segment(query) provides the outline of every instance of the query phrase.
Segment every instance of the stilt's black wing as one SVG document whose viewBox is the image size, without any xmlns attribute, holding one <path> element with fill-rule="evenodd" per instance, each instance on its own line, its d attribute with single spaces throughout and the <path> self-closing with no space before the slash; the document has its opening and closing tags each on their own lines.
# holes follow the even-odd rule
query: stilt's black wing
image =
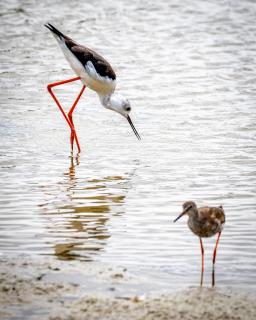
<svg viewBox="0 0 256 320">
<path fill-rule="evenodd" d="M 103 77 L 107 77 L 113 80 L 117 79 L 116 78 L 116 75 L 113 69 L 109 63 L 101 56 L 94 51 L 84 46 L 78 45 L 74 46 L 67 41 L 66 44 L 69 48 L 71 51 L 84 66 L 90 61 L 91 61 L 98 74 Z"/>
<path fill-rule="evenodd" d="M 52 25 L 48 23 L 48 24 L 44 25 L 53 33 L 63 41 L 64 41 L 67 47 L 76 57 L 82 64 L 84 67 L 90 60 L 94 67 L 95 69 L 99 75 L 103 77 L 107 77 L 113 80 L 117 79 L 116 78 L 116 75 L 113 69 L 109 63 L 100 55 L 94 51 L 84 46 L 78 44 L 73 40 L 62 33 Z"/>
</svg>

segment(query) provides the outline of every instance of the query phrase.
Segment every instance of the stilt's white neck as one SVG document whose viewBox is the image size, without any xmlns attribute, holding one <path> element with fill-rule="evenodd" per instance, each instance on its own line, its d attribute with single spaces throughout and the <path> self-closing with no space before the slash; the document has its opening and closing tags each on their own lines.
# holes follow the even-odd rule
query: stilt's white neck
<svg viewBox="0 0 256 320">
<path fill-rule="evenodd" d="M 106 108 L 114 111 L 120 114 L 126 118 L 128 117 L 130 110 L 130 104 L 128 100 L 122 96 L 114 93 L 104 95 L 98 94 L 102 105 Z"/>
<path fill-rule="evenodd" d="M 109 109 L 110 107 L 110 100 L 111 94 L 105 95 L 100 95 L 99 93 L 99 98 L 101 102 L 101 103 L 104 107 Z"/>
</svg>

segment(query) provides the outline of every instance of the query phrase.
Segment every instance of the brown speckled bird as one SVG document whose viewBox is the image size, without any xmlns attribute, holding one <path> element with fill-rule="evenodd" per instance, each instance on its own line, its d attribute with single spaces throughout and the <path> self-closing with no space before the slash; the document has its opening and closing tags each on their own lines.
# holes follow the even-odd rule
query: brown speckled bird
<svg viewBox="0 0 256 320">
<path fill-rule="evenodd" d="M 210 237 L 216 234 L 218 234 L 214 250 L 213 257 L 213 262 L 212 285 L 215 286 L 214 268 L 218 243 L 224 226 L 225 220 L 225 215 L 222 206 L 218 207 L 205 207 L 197 208 L 196 204 L 192 201 L 188 201 L 183 204 L 183 212 L 173 221 L 175 222 L 184 215 L 187 214 L 189 217 L 188 221 L 188 225 L 190 229 L 193 233 L 199 237 L 200 241 L 201 250 L 202 256 L 202 264 L 201 281 L 201 285 L 203 284 L 204 262 L 204 250 L 202 240 L 202 238 L 206 237 Z"/>
</svg>

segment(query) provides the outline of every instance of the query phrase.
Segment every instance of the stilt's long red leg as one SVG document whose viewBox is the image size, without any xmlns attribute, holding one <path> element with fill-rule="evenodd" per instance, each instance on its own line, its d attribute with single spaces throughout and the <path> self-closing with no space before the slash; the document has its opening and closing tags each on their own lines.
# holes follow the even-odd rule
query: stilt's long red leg
<svg viewBox="0 0 256 320">
<path fill-rule="evenodd" d="M 204 267 L 204 249 L 202 241 L 202 239 L 200 236 L 199 240 L 200 238 L 200 244 L 201 250 L 202 260 L 201 275 L 201 279 L 200 284 L 202 287 L 203 283 Z"/>
<path fill-rule="evenodd" d="M 80 146 L 75 129 L 74 122 L 73 124 L 73 119 L 72 115 L 75 108 L 77 104 L 85 89 L 85 85 L 84 84 L 79 94 L 70 110 L 69 109 L 68 116 L 69 120 L 72 125 L 74 129 L 75 130 L 71 130 L 71 135 L 70 139 L 72 151 L 73 151 L 73 147 L 74 139 L 76 140 L 77 148 L 78 148 L 78 152 L 80 152 Z"/>
<path fill-rule="evenodd" d="M 80 147 L 76 133 L 73 122 L 72 118 L 72 114 L 83 92 L 85 88 L 84 84 L 78 96 L 70 110 L 68 114 L 68 118 L 64 110 L 61 106 L 59 102 L 56 97 L 52 91 L 52 88 L 56 86 L 64 84 L 75 81 L 80 80 L 80 77 L 75 77 L 77 78 L 74 78 L 57 82 L 50 84 L 48 84 L 47 88 L 49 92 L 53 98 L 55 102 L 59 108 L 69 126 L 71 130 L 71 136 L 70 141 L 71 139 L 71 147 L 73 152 L 73 144 L 74 138 L 77 144 L 78 152 L 80 152 Z"/>
<path fill-rule="evenodd" d="M 213 256 L 213 266 L 215 263 L 216 259 L 217 249 L 219 241 L 221 234 L 221 232 L 219 232 L 218 235 L 215 246 Z"/>
</svg>

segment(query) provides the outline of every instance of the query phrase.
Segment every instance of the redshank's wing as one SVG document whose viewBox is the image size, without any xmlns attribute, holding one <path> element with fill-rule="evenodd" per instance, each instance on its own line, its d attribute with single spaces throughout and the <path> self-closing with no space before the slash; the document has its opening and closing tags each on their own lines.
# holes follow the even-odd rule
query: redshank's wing
<svg viewBox="0 0 256 320">
<path fill-rule="evenodd" d="M 198 209 L 200 218 L 205 219 L 211 224 L 213 224 L 217 223 L 220 225 L 221 225 L 225 223 L 225 216 L 224 211 L 222 208 L 214 207 L 202 207 Z"/>
</svg>

